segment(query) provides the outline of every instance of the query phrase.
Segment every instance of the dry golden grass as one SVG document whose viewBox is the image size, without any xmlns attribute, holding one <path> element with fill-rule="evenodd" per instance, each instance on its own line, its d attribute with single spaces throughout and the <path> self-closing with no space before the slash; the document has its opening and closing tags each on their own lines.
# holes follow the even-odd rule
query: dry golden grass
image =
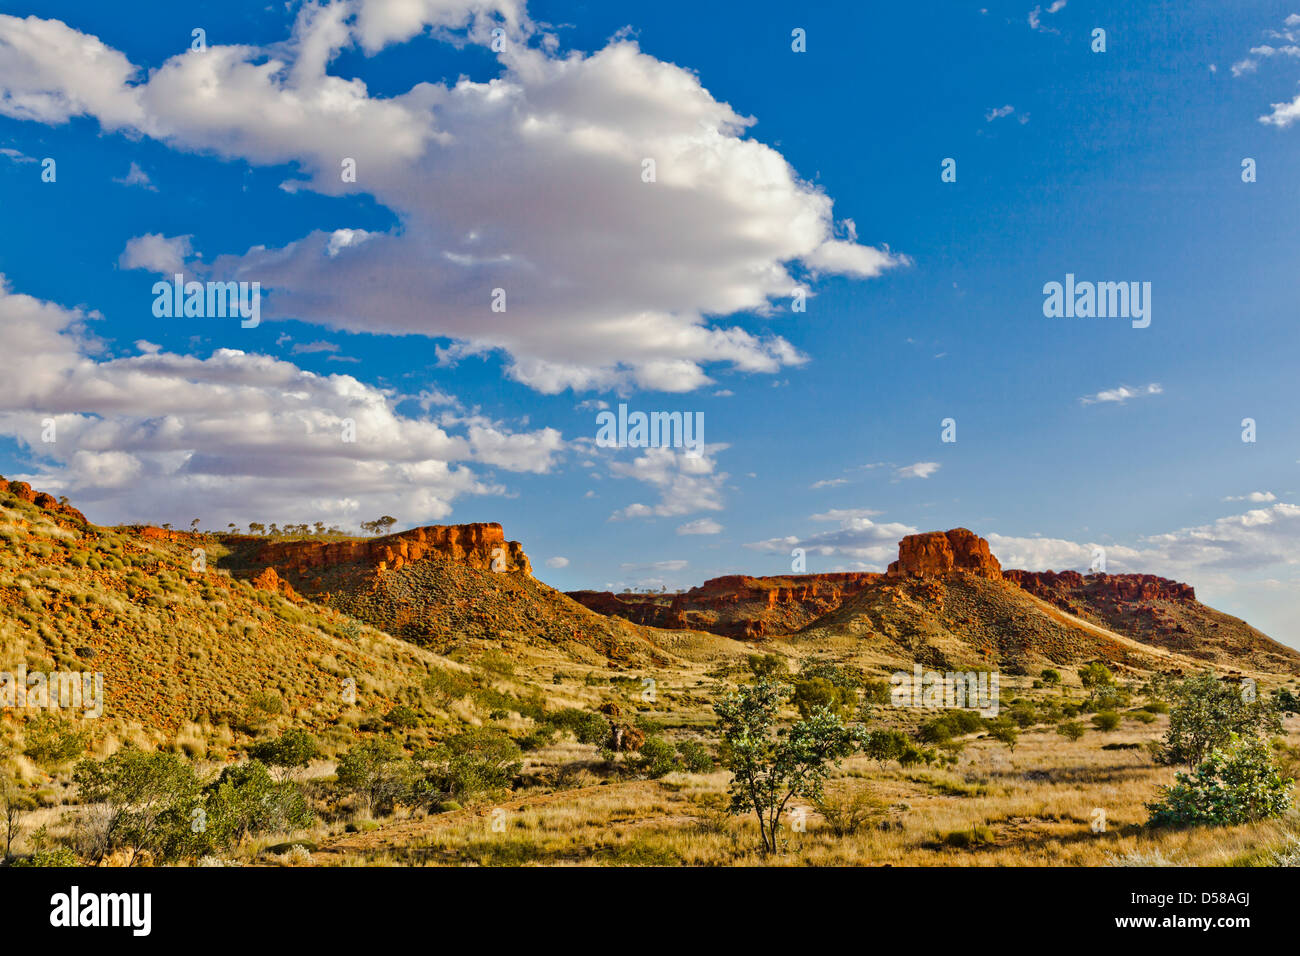
<svg viewBox="0 0 1300 956">
<path fill-rule="evenodd" d="M 1014 752 L 989 739 L 970 739 L 950 767 L 883 768 L 861 755 L 844 762 L 826 786 L 833 798 L 866 794 L 877 809 L 859 832 L 838 837 L 806 801 L 803 832 L 788 818 L 784 852 L 768 858 L 758 852 L 758 830 L 752 818 L 725 814 L 728 773 L 671 774 L 660 780 L 627 780 L 608 773 L 591 747 L 565 740 L 529 755 L 527 770 L 555 783 L 496 803 L 382 826 L 370 832 L 325 838 L 312 858 L 315 865 L 496 865 L 883 866 L 1111 866 L 1134 860 L 1194 866 L 1262 865 L 1300 833 L 1300 815 L 1242 827 L 1157 831 L 1146 829 L 1146 803 L 1156 800 L 1160 787 L 1172 782 L 1176 768 L 1155 765 L 1145 748 L 1104 750 L 1105 745 L 1143 744 L 1162 738 L 1168 719 L 1162 716 L 1147 725 L 1128 718 L 1112 733 L 1089 729 L 1081 741 L 1069 742 L 1048 725 L 1023 730 Z M 711 738 L 708 694 L 698 695 L 705 664 L 657 674 L 659 696 L 653 707 L 612 685 L 560 684 L 564 700 L 588 705 L 615 699 L 629 712 L 653 717 L 669 739 Z M 877 723 L 933 717 L 938 711 L 903 714 L 884 708 Z M 1028 690 L 1029 679 L 1016 679 L 1004 691 L 1004 699 L 1047 692 Z M 1292 718 L 1285 737 L 1294 745 L 1300 737 L 1300 721 Z"/>
</svg>

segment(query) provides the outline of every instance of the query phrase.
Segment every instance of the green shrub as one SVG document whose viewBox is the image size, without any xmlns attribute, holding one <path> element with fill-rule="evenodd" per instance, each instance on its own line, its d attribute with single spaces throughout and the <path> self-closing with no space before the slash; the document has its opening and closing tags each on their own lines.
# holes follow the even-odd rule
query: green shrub
<svg viewBox="0 0 1300 956">
<path fill-rule="evenodd" d="M 638 769 L 652 778 L 659 778 L 677 769 L 678 765 L 676 747 L 671 743 L 658 736 L 648 736 L 641 747 L 636 758 Z"/>
<path fill-rule="evenodd" d="M 1113 711 L 1103 711 L 1096 714 L 1092 717 L 1092 723 L 1099 730 L 1103 732 L 1110 732 L 1115 730 L 1119 726 L 1121 718 L 1119 714 Z"/>
<path fill-rule="evenodd" d="M 819 708 L 826 708 L 838 715 L 846 715 L 851 711 L 857 695 L 852 689 L 836 685 L 825 677 L 813 677 L 794 681 L 792 689 L 791 702 L 796 706 L 802 718 L 806 718 Z"/>
<path fill-rule="evenodd" d="M 26 857 L 14 859 L 10 865 L 16 867 L 76 867 L 81 865 L 75 853 L 71 848 L 62 846 L 53 848 L 37 850 Z"/>
<path fill-rule="evenodd" d="M 390 709 L 384 716 L 385 722 L 394 727 L 401 729 L 411 729 L 419 725 L 419 718 L 415 711 L 407 706 L 399 704 Z"/>
<path fill-rule="evenodd" d="M 1044 684 L 1049 685 L 1057 685 L 1061 683 L 1061 675 L 1056 669 L 1044 669 L 1041 674 L 1041 679 Z"/>
<path fill-rule="evenodd" d="M 531 752 L 549 746 L 554 740 L 558 732 L 555 726 L 548 724 L 541 724 L 525 736 L 519 739 L 518 743 L 522 751 Z"/>
<path fill-rule="evenodd" d="M 319 745 L 313 736 L 304 729 L 289 729 L 274 740 L 256 742 L 249 749 L 249 756 L 267 765 L 291 769 L 306 767 L 319 753 Z"/>
<path fill-rule="evenodd" d="M 435 701 L 444 706 L 469 694 L 473 688 L 472 682 L 462 673 L 440 668 L 433 668 L 423 682 L 423 690 L 433 697 Z"/>
<path fill-rule="evenodd" d="M 678 752 L 684 769 L 689 772 L 702 774 L 712 772 L 715 766 L 714 758 L 706 746 L 697 741 L 686 741 L 678 745 Z"/>
<path fill-rule="evenodd" d="M 785 659 L 775 654 L 758 655 L 754 654 L 747 657 L 746 665 L 755 677 L 761 679 L 775 679 L 786 675 L 788 671 L 788 666 Z"/>
<path fill-rule="evenodd" d="M 1038 723 L 1038 719 L 1034 705 L 1026 701 L 1021 701 L 1013 704 L 1006 712 L 1006 717 L 1012 721 L 1019 727 L 1023 729 Z"/>
<path fill-rule="evenodd" d="M 126 747 L 100 762 L 84 759 L 75 766 L 73 779 L 83 803 L 104 803 L 105 813 L 96 819 L 94 831 L 87 836 L 87 853 L 97 865 L 107 853 L 119 848 L 131 850 L 130 863 L 143 851 L 148 851 L 157 862 L 200 855 L 210 848 L 212 842 L 204 829 L 194 827 L 195 813 L 202 810 L 203 796 L 192 766 L 177 755 L 168 753 L 147 753 Z"/>
<path fill-rule="evenodd" d="M 448 799 L 462 801 L 481 795 L 491 795 L 507 789 L 522 766 L 520 749 L 516 742 L 503 732 L 492 728 L 473 728 L 456 735 L 417 755 L 423 778 L 420 785 L 420 795 L 431 805 Z"/>
<path fill-rule="evenodd" d="M 418 773 L 398 743 L 390 738 L 375 737 L 360 742 L 353 746 L 338 763 L 337 776 L 339 786 L 357 796 L 368 810 L 377 815 L 391 812 L 396 803 L 411 799 Z"/>
<path fill-rule="evenodd" d="M 1197 767 L 1212 750 L 1224 747 L 1233 735 L 1245 737 L 1282 731 L 1281 717 L 1275 703 L 1261 699 L 1249 699 L 1241 687 L 1221 681 L 1210 672 L 1170 683 L 1162 683 L 1158 690 L 1172 702 L 1163 758 L 1166 763 L 1180 763 L 1190 768 Z"/>
<path fill-rule="evenodd" d="M 1112 685 L 1116 682 L 1114 676 L 1105 665 L 1098 662 L 1092 662 L 1079 669 L 1078 674 L 1083 687 L 1089 689 Z"/>
<path fill-rule="evenodd" d="M 579 743 L 598 745 L 604 742 L 609 735 L 610 724 L 607 718 L 601 714 L 574 708 L 565 708 L 546 717 L 547 722 L 558 728 L 572 732 Z"/>
<path fill-rule="evenodd" d="M 1267 745 L 1255 737 L 1239 738 L 1234 736 L 1223 748 L 1214 750 L 1190 773 L 1178 771 L 1175 785 L 1163 788 L 1163 800 L 1148 805 L 1150 825 L 1233 825 L 1281 816 L 1290 808 L 1293 780 L 1283 778 L 1277 768 Z"/>
<path fill-rule="evenodd" d="M 981 729 L 985 723 L 977 711 L 966 709 L 954 709 L 942 716 L 928 721 L 918 729 L 922 741 L 933 743 L 944 743 L 953 737 L 973 733 Z"/>
<path fill-rule="evenodd" d="M 989 721 L 987 725 L 989 736 L 994 739 L 1004 744 L 1013 752 L 1018 741 L 1019 726 L 1007 717 L 1001 717 L 994 720 Z"/>
<path fill-rule="evenodd" d="M 78 730 L 73 722 L 47 714 L 34 717 L 28 721 L 24 729 L 24 754 L 44 768 L 53 770 L 84 754 L 91 737 L 89 730 Z"/>
<path fill-rule="evenodd" d="M 865 703 L 880 705 L 888 705 L 891 701 L 891 686 L 886 680 L 863 680 L 862 685 L 863 695 Z"/>
<path fill-rule="evenodd" d="M 865 755 L 871 759 L 876 760 L 883 769 L 884 764 L 892 760 L 901 760 L 903 754 L 914 745 L 908 736 L 901 731 L 892 729 L 883 729 L 870 732 L 865 742 L 864 749 Z"/>
<path fill-rule="evenodd" d="M 266 765 L 257 760 L 251 760 L 243 764 L 225 767 L 215 783 L 210 786 L 206 810 L 206 825 L 213 843 L 224 848 L 238 846 L 247 836 L 306 827 L 314 818 L 299 787 L 291 782 L 277 782 L 272 779 Z"/>
</svg>

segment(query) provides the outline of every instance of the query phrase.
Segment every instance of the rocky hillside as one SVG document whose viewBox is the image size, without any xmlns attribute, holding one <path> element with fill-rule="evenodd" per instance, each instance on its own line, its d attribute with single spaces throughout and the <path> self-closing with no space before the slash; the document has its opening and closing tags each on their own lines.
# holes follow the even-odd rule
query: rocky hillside
<svg viewBox="0 0 1300 956">
<path fill-rule="evenodd" d="M 1009 673 L 1037 673 L 1046 667 L 1080 664 L 1101 659 L 1120 669 L 1166 669 L 1167 663 L 1135 641 L 1124 640 L 1100 628 L 1089 627 L 1036 600 L 1013 585 L 981 575 L 961 572 L 947 575 L 897 577 L 865 590 L 787 639 L 801 642 L 852 638 L 856 644 L 866 644 L 883 657 L 938 669 L 949 667 L 994 667 Z"/>
<path fill-rule="evenodd" d="M 227 539 L 232 552 L 227 565 L 241 576 L 274 580 L 321 606 L 343 612 L 385 632 L 420 645 L 448 652 L 471 643 L 555 649 L 574 659 L 599 664 L 663 663 L 668 659 L 662 645 L 674 643 L 632 622 L 592 611 L 532 577 L 530 563 L 519 542 L 507 541 L 499 523 L 429 526 L 370 540 L 265 542 L 257 538 Z"/>
<path fill-rule="evenodd" d="M 259 587 L 217 567 L 224 549 L 216 537 L 148 528 L 101 528 L 88 524 L 77 510 L 17 483 L 0 483 L 0 671 L 63 672 L 102 674 L 104 713 L 95 723 L 96 733 L 150 739 L 170 737 L 197 725 L 235 736 L 281 719 L 312 728 L 341 727 L 367 713 L 382 713 L 417 691 L 434 660 L 433 655 L 364 627 L 339 612 L 294 599 L 281 588 Z M 8 711 L 9 718 L 27 715 L 30 708 Z"/>
<path fill-rule="evenodd" d="M 592 610 L 658 628 L 693 628 L 743 640 L 793 633 L 882 577 L 875 573 L 842 573 L 775 577 L 728 576 L 711 579 L 683 594 L 664 595 L 584 591 L 568 592 L 568 596 Z"/>
<path fill-rule="evenodd" d="M 883 652 L 935 662 L 970 658 L 1001 661 L 1003 666 L 1040 666 L 1101 658 L 1123 666 L 1170 666 L 1161 655 L 1178 654 L 1177 666 L 1200 663 L 1300 674 L 1300 653 L 1272 640 L 1245 623 L 1197 602 L 1192 586 L 1149 575 L 1083 575 L 1073 572 L 1004 571 L 984 539 L 964 528 L 905 536 L 885 575 L 862 573 L 803 575 L 776 578 L 722 577 L 679 595 L 612 594 L 607 592 L 573 592 L 571 596 L 593 610 L 658 627 L 693 627 L 740 639 L 847 634 L 879 641 Z"/>
<path fill-rule="evenodd" d="M 1241 620 L 1198 602 L 1191 586 L 1152 575 L 1082 575 L 1077 572 L 1029 572 L 1013 570 L 1005 572 L 1007 578 L 1026 591 L 1070 613 L 1149 644 L 1198 660 L 1280 671 L 1294 669 L 1300 657 L 1295 650 L 1273 640 Z"/>
</svg>

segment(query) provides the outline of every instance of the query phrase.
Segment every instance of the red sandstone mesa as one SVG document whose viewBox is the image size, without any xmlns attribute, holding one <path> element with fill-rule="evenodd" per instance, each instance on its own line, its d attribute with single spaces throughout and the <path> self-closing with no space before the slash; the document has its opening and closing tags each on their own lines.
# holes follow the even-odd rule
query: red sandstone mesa
<svg viewBox="0 0 1300 956">
<path fill-rule="evenodd" d="M 939 586 L 938 578 L 966 574 L 1016 587 L 1072 613 L 1085 613 L 1088 602 L 1117 607 L 1131 606 L 1130 612 L 1162 623 L 1168 615 L 1163 609 L 1141 604 L 1153 600 L 1196 603 L 1193 587 L 1151 575 L 1083 575 L 1075 571 L 1055 572 L 1003 571 L 986 540 L 963 528 L 909 535 L 899 542 L 899 556 L 885 575 L 870 573 L 837 573 L 760 577 L 732 575 L 712 579 L 677 596 L 586 591 L 569 592 L 569 596 L 593 611 L 660 628 L 695 628 L 734 638 L 750 639 L 794 633 L 871 587 L 893 588 L 901 577 Z M 1187 629 L 1175 621 L 1166 629 L 1176 633 Z"/>
<path fill-rule="evenodd" d="M 1002 579 L 1001 565 L 990 551 L 987 541 L 965 528 L 957 528 L 944 532 L 930 532 L 906 536 L 900 542 L 898 560 L 890 564 L 887 573 L 890 577 L 904 577 L 940 576 L 963 571 L 994 580 Z"/>
<path fill-rule="evenodd" d="M 531 565 L 519 542 L 506 542 L 502 525 L 495 523 L 475 523 L 449 526 L 426 526 L 374 539 L 331 541 L 276 541 L 267 543 L 258 551 L 255 560 L 287 572 L 300 574 L 341 564 L 353 564 L 371 567 L 378 571 L 395 570 L 428 556 L 438 557 L 483 570 L 496 570 L 531 573 Z"/>
</svg>

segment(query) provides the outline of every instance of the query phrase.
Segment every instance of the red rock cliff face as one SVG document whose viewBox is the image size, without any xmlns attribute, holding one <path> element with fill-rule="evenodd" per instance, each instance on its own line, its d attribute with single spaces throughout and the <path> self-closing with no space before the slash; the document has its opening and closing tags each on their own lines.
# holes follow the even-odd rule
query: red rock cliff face
<svg viewBox="0 0 1300 956">
<path fill-rule="evenodd" d="M 88 524 L 87 519 L 80 511 L 68 505 L 62 504 L 54 497 L 46 493 L 34 491 L 28 483 L 16 481 L 5 482 L 4 478 L 0 475 L 0 486 L 6 486 L 8 491 L 20 499 L 48 511 L 66 516 Z"/>
<path fill-rule="evenodd" d="M 428 556 L 438 557 L 483 570 L 492 570 L 494 560 L 499 560 L 498 569 L 531 573 L 531 565 L 519 542 L 506 542 L 502 526 L 495 522 L 457 525 L 421 527 L 375 539 L 351 541 L 288 541 L 267 543 L 256 555 L 256 562 L 276 567 L 282 573 L 304 574 L 311 571 L 343 564 L 368 566 L 378 571 L 395 570 Z"/>
<path fill-rule="evenodd" d="M 1117 601 L 1160 600 L 1191 602 L 1197 600 L 1192 586 L 1153 575 L 1139 574 L 1108 575 L 1100 574 L 1086 576 L 1074 571 L 1052 572 L 1032 572 L 1020 570 L 1007 570 L 1002 576 L 1035 596 L 1051 601 L 1069 592 L 1088 590 L 1091 595 L 1108 596 Z"/>
<path fill-rule="evenodd" d="M 990 551 L 987 541 L 963 527 L 943 532 L 931 532 L 906 536 L 900 542 L 898 560 L 890 564 L 887 573 L 890 577 L 904 577 L 942 576 L 956 572 L 965 572 L 996 580 L 1002 579 L 1001 565 Z"/>
</svg>

